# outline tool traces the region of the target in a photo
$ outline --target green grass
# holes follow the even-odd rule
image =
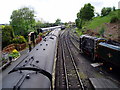
[[[76,29],[76,33],[77,31],[78,35],[82,35],[83,33],[81,32],[83,31],[77,28]]]
[[[94,29],[104,24],[105,23],[109,23],[112,17],[116,16],[117,17],[120,19],[120,17],[118,17],[118,12],[120,12],[120,9],[115,11],[110,12],[110,14],[106,16],[102,17],[101,16],[93,18],[93,20],[85,22],[85,24],[83,26],[84,28],[89,29]]]

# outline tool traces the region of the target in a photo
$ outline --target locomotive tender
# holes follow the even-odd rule
[[[80,47],[79,45],[81,53],[84,53],[89,55],[93,61],[98,60],[96,59],[100,60],[100,59],[105,62],[110,63],[110,65],[112,65],[116,67],[120,68],[120,46],[118,46],[107,43],[108,41],[106,39],[94,37],[86,35],[82,35],[80,38]]]

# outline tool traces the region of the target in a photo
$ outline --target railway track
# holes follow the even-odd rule
[[[79,42],[76,42],[75,38],[74,40],[73,37],[70,37],[72,36],[68,34],[69,41],[70,41],[72,45],[76,48],[78,52],[80,51],[79,46]]]
[[[79,42],[79,38],[77,37],[73,34],[69,32],[69,36],[77,42]]]
[[[67,35],[68,31],[65,31],[61,36],[59,42],[59,46],[61,46],[59,50],[60,53],[61,51],[61,55],[58,56],[60,57],[58,57],[60,61],[58,62],[62,64],[62,68],[59,69],[63,71],[59,71],[62,72],[62,75],[60,76],[61,80],[60,84],[61,83],[60,85],[59,83],[59,87],[61,85],[63,87],[67,90],[75,88],[76,89],[84,90],[85,89],[81,79],[79,75],[79,73],[73,57],[72,53],[67,41],[68,39]],[[62,80],[63,79],[65,80]]]
[[[75,38],[72,36],[71,35],[72,32],[69,30],[67,30],[65,31],[60,35],[58,51],[59,51],[60,54],[61,52],[61,56],[57,55],[59,56],[59,64],[61,61],[61,63],[60,67],[62,64],[62,70],[61,68],[57,69],[57,72],[59,72],[59,85],[57,86],[61,87],[60,84],[64,86],[62,87],[67,90],[75,88],[76,89],[84,90],[84,89],[86,90],[90,88],[93,88],[91,83],[90,82],[89,78],[107,78],[109,77],[103,74],[105,73],[98,73],[102,71],[97,70],[99,69],[98,67],[96,72],[96,69],[90,66],[90,60],[87,60],[90,58],[85,57],[78,53],[80,52],[79,49],[79,42],[76,41],[76,36]],[[61,71],[58,70],[60,69]]]

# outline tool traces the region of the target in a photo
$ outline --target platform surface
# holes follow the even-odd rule
[[[107,90],[111,90],[118,89],[117,85],[108,79],[104,78],[89,78],[89,79],[93,86],[95,90],[101,89],[102,90],[102,89]]]

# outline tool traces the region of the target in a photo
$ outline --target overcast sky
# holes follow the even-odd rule
[[[75,21],[77,12],[81,9],[80,8],[84,6],[84,4],[89,3],[90,3],[95,7],[95,11],[100,13],[101,9],[104,7],[111,7],[116,6],[114,7],[118,8],[118,3],[120,0],[1,0],[0,3],[0,24],[9,23],[10,19],[10,17],[12,13],[13,10],[16,10],[20,8],[25,6],[30,7],[32,7],[35,11],[36,13],[34,14],[38,17],[36,18],[41,20],[41,18],[45,21],[52,22],[56,22],[54,21],[58,18],[61,19],[62,22]]]

